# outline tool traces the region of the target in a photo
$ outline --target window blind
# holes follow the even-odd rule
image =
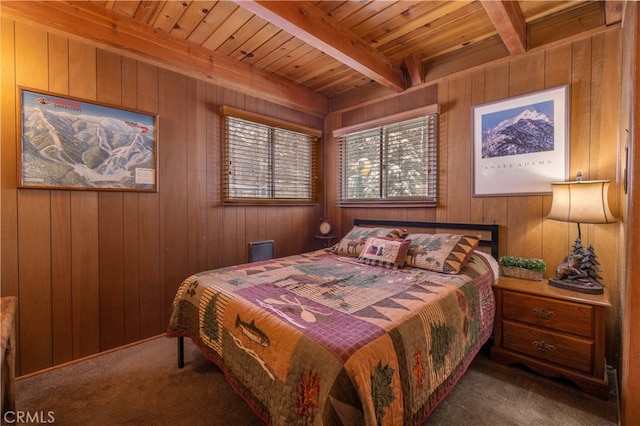
[[[317,203],[318,150],[316,137],[305,133],[253,121],[229,115],[224,115],[224,138],[223,201],[231,203],[235,202],[246,203]]]
[[[400,122],[378,126],[345,134],[338,139],[340,170],[339,183],[340,205],[358,204],[408,204],[435,205],[437,201],[437,114],[434,113]]]

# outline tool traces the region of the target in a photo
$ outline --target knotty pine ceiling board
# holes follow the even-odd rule
[[[124,15],[185,42],[192,43],[211,50],[215,62],[215,55],[243,63],[260,72],[306,88],[327,97],[338,95],[370,85],[382,85],[319,49],[296,38],[301,34],[291,34],[259,16],[255,15],[240,3],[228,0],[139,1],[98,0],[91,2],[115,13]],[[372,49],[384,55],[391,65],[399,69],[407,57],[414,56],[424,65],[464,50],[468,46],[479,46],[500,34],[479,0],[439,0],[435,1],[413,0],[392,1],[388,0],[313,0],[299,3],[304,9],[314,7],[326,14],[328,22],[334,21],[362,40]],[[536,0],[519,0],[518,4],[528,27],[535,26],[537,40],[555,39],[553,34],[547,36],[537,23],[566,12],[590,6],[604,10],[601,2],[592,1]],[[564,37],[581,29],[572,24],[560,34]],[[590,22],[589,29],[595,25]]]
[[[147,0],[139,1],[139,4],[133,16],[133,18],[145,24],[150,25],[154,22],[160,11],[166,2],[164,1]]]
[[[433,19],[430,23],[390,41],[379,48],[385,55],[404,58],[411,51],[419,59],[423,61],[457,50],[469,44],[478,38],[465,37],[465,35],[479,32],[485,35],[488,31],[495,35],[495,30],[479,3],[471,2],[453,10],[449,13]]]
[[[240,32],[246,23],[254,17],[252,13],[241,7],[236,7],[225,19],[216,26],[212,25],[208,26],[213,30],[209,36],[202,44],[202,46],[215,51],[226,42]]]
[[[166,32],[170,32],[179,19],[186,11],[191,1],[181,0],[183,1],[168,1],[163,4],[157,16],[152,25],[156,28]]]
[[[252,14],[246,22],[233,32],[231,36],[226,39],[216,50],[220,54],[227,56],[231,56],[235,52],[240,49],[241,46],[249,41],[252,37],[260,32],[264,28],[268,26],[268,22],[253,15]]]
[[[585,3],[591,3],[593,2],[575,1],[568,1],[552,0],[548,1],[530,0],[521,0],[519,3],[526,21],[529,22],[556,14],[556,13],[568,10],[577,6],[584,6]]]
[[[320,1],[315,3],[315,6],[326,13],[334,19],[340,22],[346,19],[351,15],[359,13],[360,10],[368,6],[368,2],[356,1]]]
[[[216,1],[209,1],[203,2],[197,1],[195,2],[190,2],[186,9],[178,19],[174,25],[169,31],[173,36],[185,41],[200,23],[205,19],[217,3]]]
[[[264,45],[276,37],[279,33],[283,33],[280,29],[266,22],[263,26],[236,47],[234,51],[228,54],[228,56],[238,61],[244,61],[248,63],[252,63],[251,59],[255,58],[259,51],[260,47]]]
[[[246,56],[242,61],[250,64],[257,69],[264,70],[269,64],[274,62],[281,57],[289,54],[289,49],[295,49],[295,45],[301,45],[303,43],[287,33],[270,24],[277,31],[276,34],[255,49],[250,52],[254,55],[251,57]]]
[[[450,2],[423,2],[420,1],[409,4],[399,3],[404,9],[390,18],[384,23],[380,25],[371,27],[359,35],[364,39],[369,42],[372,47],[381,46],[389,41],[422,27],[428,26],[434,20],[453,9]],[[457,8],[469,2],[461,1],[453,5]]]
[[[203,8],[203,10],[209,10],[205,17],[190,32],[187,36],[187,40],[198,45],[202,45],[211,35],[238,7],[233,2],[217,1],[209,8]]]
[[[126,0],[122,1],[104,2],[106,8],[111,8],[115,12],[122,14],[129,17],[134,17],[137,9],[140,4],[140,1],[131,1]]]

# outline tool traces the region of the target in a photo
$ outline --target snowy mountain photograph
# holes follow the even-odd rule
[[[22,90],[21,127],[21,187],[56,187],[70,189],[94,189],[156,191],[156,160],[155,116],[71,99],[49,94]]]
[[[544,194],[551,192],[551,182],[565,181],[568,168],[568,129],[567,122],[568,86],[560,86],[472,107],[473,129],[473,196]]]
[[[550,151],[554,150],[554,135],[553,102],[547,101],[485,115],[482,119],[482,158],[490,158],[523,154],[528,154],[537,152]]]

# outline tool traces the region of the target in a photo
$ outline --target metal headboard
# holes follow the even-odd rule
[[[491,236],[490,239],[481,239],[478,245],[485,247],[490,247],[491,253],[494,258],[498,260],[499,254],[499,225],[495,224],[450,223],[438,222],[397,221],[387,220],[359,219],[354,219],[354,225],[373,225],[377,226],[394,227],[419,228],[437,228],[476,231],[489,231]]]

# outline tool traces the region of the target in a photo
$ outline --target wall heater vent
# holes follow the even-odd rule
[[[249,262],[255,262],[265,260],[272,259],[274,255],[274,240],[266,240],[265,241],[251,242],[249,244]]]

